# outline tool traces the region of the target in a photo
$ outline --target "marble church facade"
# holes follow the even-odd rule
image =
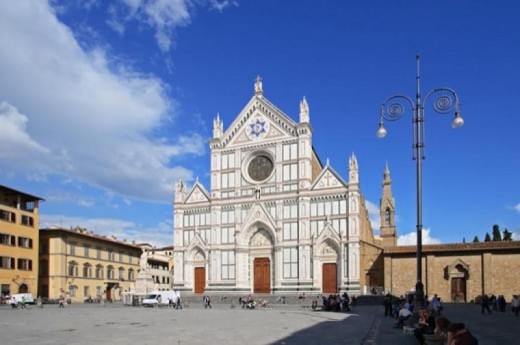
[[[210,143],[211,153],[210,190],[197,181],[189,189],[181,180],[176,184],[174,204],[174,289],[187,292],[258,293],[348,292],[354,294],[363,293],[372,286],[383,286],[383,244],[395,245],[395,228],[393,224],[393,199],[388,184],[387,193],[383,192],[381,238],[374,236],[359,181],[359,170],[356,157],[353,153],[348,160],[347,180],[327,162],[323,164],[313,147],[309,105],[304,97],[300,103],[299,122],[295,121],[279,109],[264,96],[261,79],[256,79],[253,96],[226,130],[218,114],[213,123],[213,137]]]

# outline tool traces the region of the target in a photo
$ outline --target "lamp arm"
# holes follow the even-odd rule
[[[415,105],[412,99],[405,95],[400,94],[396,94],[391,96],[384,100],[381,106],[381,119],[385,119],[391,121],[397,120],[403,116],[405,108],[404,103],[408,102],[411,108],[413,113],[415,109]]]
[[[436,95],[434,101],[433,108],[436,112],[440,114],[444,114],[449,113],[453,111],[459,111],[460,102],[457,94],[454,89],[447,87],[438,87],[429,92],[424,98],[423,108],[430,96]]]

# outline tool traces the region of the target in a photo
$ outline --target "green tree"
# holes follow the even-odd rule
[[[499,225],[495,224],[494,226],[493,224],[493,241],[502,241],[501,230],[500,232]]]
[[[510,241],[514,240],[512,238],[512,233],[507,230],[507,228],[506,228],[503,233],[503,237],[502,240],[505,241]]]
[[[491,241],[491,237],[489,233],[486,233],[485,237],[484,242],[489,242]]]
[[[479,236],[475,236],[473,240],[473,243],[479,243],[480,241],[478,237]]]
[[[466,240],[464,236],[462,242],[462,243],[466,243]]]

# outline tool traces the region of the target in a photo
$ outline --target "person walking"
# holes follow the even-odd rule
[[[489,297],[486,294],[482,296],[481,307],[481,314],[484,314],[485,310],[487,310],[489,315],[493,314],[492,313],[489,305],[490,303]]]
[[[518,295],[513,295],[513,298],[511,303],[512,311],[516,317],[518,317],[520,310],[520,299]]]

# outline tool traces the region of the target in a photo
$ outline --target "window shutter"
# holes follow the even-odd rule
[[[11,235],[11,245],[14,246],[16,245],[16,237],[13,235]]]

